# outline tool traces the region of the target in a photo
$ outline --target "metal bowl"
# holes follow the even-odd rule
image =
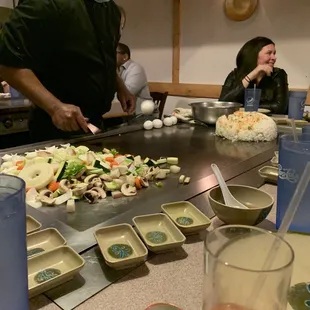
[[[188,104],[191,106],[193,118],[210,125],[214,125],[219,117],[223,115],[227,115],[232,114],[240,109],[240,103],[232,102],[215,101],[211,102],[212,101],[207,101],[205,102],[195,102]]]

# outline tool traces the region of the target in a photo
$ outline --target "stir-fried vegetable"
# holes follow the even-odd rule
[[[121,154],[115,149],[105,149],[101,152],[94,152],[85,146],[80,146],[76,147],[66,144],[59,147],[54,146],[41,150],[26,153],[23,155],[12,154],[3,156],[3,162],[0,168],[0,173],[15,175],[19,176],[26,181],[27,195],[26,199],[29,205],[37,208],[43,205],[53,206],[67,203],[67,210],[72,213],[75,208],[74,200],[85,200],[92,204],[97,202],[98,200],[106,198],[107,193],[115,199],[124,196],[129,197],[137,194],[137,190],[141,190],[150,186],[149,181],[155,181],[156,187],[161,187],[163,183],[157,181],[165,179],[170,172],[177,173],[181,170],[178,166],[178,158],[174,157],[162,158],[155,160],[147,157],[143,159],[139,156],[134,156],[130,154]]]

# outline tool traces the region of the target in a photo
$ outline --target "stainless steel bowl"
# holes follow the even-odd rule
[[[203,102],[195,102],[188,104],[191,106],[193,118],[205,123],[211,125],[215,124],[218,118],[223,115],[227,115],[232,114],[240,109],[240,103],[233,102],[213,101],[214,102],[208,101],[210,102],[207,101]]]

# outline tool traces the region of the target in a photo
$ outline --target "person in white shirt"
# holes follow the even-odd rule
[[[148,85],[147,78],[144,68],[138,63],[132,60],[131,59],[131,52],[129,47],[123,43],[119,43],[117,49],[117,66],[121,77],[125,85],[129,91],[137,98],[136,105],[136,114],[141,114],[141,103],[145,100],[152,100],[149,89]]]

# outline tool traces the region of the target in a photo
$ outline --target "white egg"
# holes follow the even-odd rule
[[[153,112],[155,108],[155,105],[153,101],[151,100],[146,100],[141,103],[141,110],[144,115],[151,115]]]
[[[171,118],[170,117],[166,117],[163,122],[165,126],[169,127],[173,125],[173,122]]]
[[[153,119],[153,124],[154,128],[158,129],[162,128],[163,124],[163,122],[159,119],[155,119],[154,121]]]
[[[173,125],[177,124],[177,120],[178,121],[176,116],[171,116],[170,118],[172,119],[172,123]]]
[[[153,129],[153,122],[149,120],[147,121],[145,121],[143,125],[144,129],[149,130]]]

